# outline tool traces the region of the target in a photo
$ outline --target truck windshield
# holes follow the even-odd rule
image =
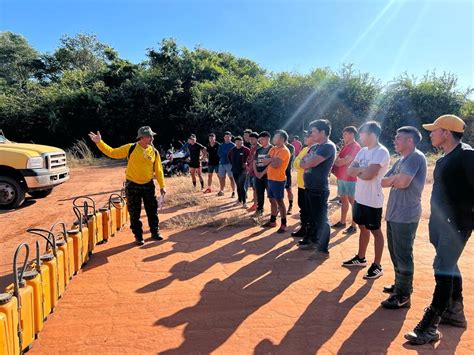
[[[11,143],[4,135],[0,134],[0,144],[5,143],[5,144],[10,143]]]

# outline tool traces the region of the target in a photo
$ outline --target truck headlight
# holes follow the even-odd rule
[[[27,166],[28,169],[40,169],[44,168],[44,161],[43,157],[32,157],[28,159]]]

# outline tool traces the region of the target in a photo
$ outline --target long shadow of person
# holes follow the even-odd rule
[[[215,350],[221,345],[233,334],[243,321],[282,292],[293,283],[314,271],[319,264],[308,262],[306,254],[292,248],[294,243],[288,243],[273,250],[251,263],[243,267],[222,281],[215,279],[207,283],[201,293],[201,298],[196,305],[183,309],[172,315],[158,320],[155,324],[171,328],[186,324],[184,331],[184,342],[177,348],[165,351],[161,354],[173,354],[192,353],[199,349],[199,353],[210,353]]]
[[[331,291],[321,291],[317,297],[316,297],[278,345],[273,344],[269,339],[262,340],[257,346],[254,353],[258,355],[261,354],[314,354],[328,341],[341,325],[352,308],[367,295],[371,288],[372,283],[368,282],[361,287],[351,296],[341,302],[340,301],[348,288],[353,284],[355,279],[358,274],[357,270],[350,270],[350,272],[339,285],[338,287]]]
[[[406,317],[408,309],[391,310],[378,307],[370,316],[366,318],[342,345],[337,353],[346,354],[357,352],[362,353],[386,353],[390,345],[400,332]]]
[[[217,232],[204,227],[200,226],[191,229],[187,229],[173,234],[165,238],[164,242],[169,243],[173,243],[171,250],[164,251],[155,255],[150,256],[144,259],[145,262],[154,261],[165,258],[180,252],[185,253],[190,253],[195,252],[210,246],[219,241],[223,241],[232,237],[237,233],[244,231],[246,227],[232,228],[228,228],[229,233],[223,232]],[[143,246],[142,249],[150,249],[163,244],[163,242],[157,243],[149,243]]]
[[[137,290],[138,293],[146,293],[153,292],[157,290],[165,288],[175,280],[184,281],[192,279],[192,278],[205,272],[217,263],[228,264],[236,262],[241,260],[245,257],[251,255],[261,255],[271,250],[276,245],[288,237],[280,235],[274,235],[268,236],[255,240],[251,240],[261,234],[266,230],[261,229],[244,238],[238,239],[231,242],[220,248],[216,249],[211,252],[191,261],[183,261],[179,262],[170,269],[171,275],[163,279],[155,281]],[[147,257],[145,261],[150,260]]]

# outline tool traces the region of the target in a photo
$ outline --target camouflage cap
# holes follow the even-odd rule
[[[149,126],[143,126],[138,129],[137,138],[138,139],[142,138],[143,137],[152,137],[157,134],[156,133],[152,131],[151,127]]]

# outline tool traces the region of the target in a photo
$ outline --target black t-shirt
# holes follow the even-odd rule
[[[207,145],[208,161],[208,165],[211,166],[218,166],[219,164],[219,160],[218,151],[220,144],[221,143],[215,142],[214,146],[212,146],[209,144]]]
[[[333,166],[336,156],[336,146],[332,141],[328,140],[326,143],[320,144],[316,144],[311,147],[308,152],[309,157],[313,157],[317,155],[321,156],[326,159],[320,164],[310,169],[305,170],[304,175],[304,180],[305,188],[309,190],[320,190],[329,191],[329,175]]]
[[[201,152],[205,147],[199,143],[196,142],[196,143],[188,145],[188,149],[190,154],[190,161],[192,165],[195,165],[199,164],[200,160],[200,156]]]
[[[286,145],[290,152],[290,158],[286,171],[287,173],[291,172],[291,170],[295,156],[294,155],[295,151],[295,147],[292,144],[288,143]]]
[[[430,219],[434,222],[440,221],[453,223],[457,230],[472,230],[474,223],[474,150],[470,145],[461,142],[454,150],[437,160],[433,175],[434,179],[433,188],[431,198],[431,214]]]
[[[270,150],[273,146],[271,144],[266,147],[260,147],[260,148],[256,150],[255,157],[257,172],[262,172],[265,170],[266,166],[263,165],[262,160],[266,158]]]

